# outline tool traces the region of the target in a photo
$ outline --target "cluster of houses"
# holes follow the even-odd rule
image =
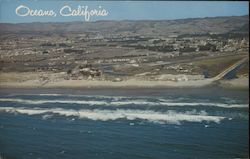
[[[170,38],[152,39],[145,41],[140,41],[137,43],[128,44],[125,46],[132,47],[139,49],[147,49],[152,51],[167,52],[177,52],[182,53],[189,52],[210,51],[214,52],[215,51],[221,52],[232,51],[236,51],[238,50],[243,51],[247,51],[249,47],[249,40],[245,38],[239,39],[225,39],[223,40],[214,38],[204,37],[192,38],[194,37],[191,37],[187,38]]]
[[[72,70],[68,70],[67,73],[69,75],[70,79],[76,80],[81,79],[89,79],[100,78],[102,75],[103,74],[101,70],[97,68],[93,68],[92,65],[88,64],[84,65],[86,66],[82,66],[76,67],[76,68]]]

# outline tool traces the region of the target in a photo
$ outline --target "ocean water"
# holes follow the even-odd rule
[[[63,158],[78,159],[162,159],[174,158],[178,159],[183,158],[248,158],[249,140],[248,134],[249,130],[248,124],[249,120],[248,91],[240,90],[232,90],[213,87],[212,88],[192,89],[101,89],[83,90],[79,89],[75,90],[67,89],[10,89],[0,90],[0,158],[13,159],[19,158],[31,159],[35,158],[44,159]]]

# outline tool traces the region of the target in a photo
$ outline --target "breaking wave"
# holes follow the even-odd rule
[[[158,106],[210,106],[214,107],[231,108],[247,108],[249,107],[248,104],[230,104],[224,103],[204,102],[179,102],[168,100],[170,101],[159,101],[155,102],[144,100],[117,100],[108,101],[100,100],[31,100],[27,99],[11,98],[0,98],[0,102],[13,102],[25,104],[31,104],[36,105],[41,104],[52,103],[71,104],[84,104],[88,105],[107,106],[120,106],[129,105]]]
[[[175,111],[159,112],[148,110],[132,110],[128,109],[106,110],[102,110],[98,109],[90,110],[83,109],[79,110],[56,108],[50,109],[32,108],[34,109],[25,108],[5,107],[1,107],[0,111],[11,113],[15,113],[31,115],[36,115],[40,114],[43,115],[43,119],[51,118],[51,114],[55,114],[68,117],[68,116],[72,116],[77,117],[83,119],[97,120],[104,121],[124,119],[127,120],[145,120],[151,122],[161,123],[176,124],[181,124],[181,122],[211,122],[220,123],[221,120],[225,119],[225,117],[219,116],[212,116],[208,115],[205,111],[201,111],[197,112],[196,110],[183,112],[180,113]]]

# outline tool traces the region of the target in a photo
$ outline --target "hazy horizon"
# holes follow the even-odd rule
[[[85,21],[79,21],[81,20],[75,21],[55,21],[41,22],[37,21],[31,22],[13,23],[10,23],[0,22],[0,24],[24,24],[41,23],[88,23],[105,22],[122,22],[129,21],[134,22],[153,21],[172,21],[193,19],[199,19],[212,18],[210,19],[214,18],[218,18],[222,17],[220,18],[227,17],[239,17],[250,16],[248,15],[242,15],[238,16],[222,16],[206,17],[190,18],[173,19],[164,19],[156,20],[148,19],[132,20],[128,19],[116,20],[99,20],[87,22]]]

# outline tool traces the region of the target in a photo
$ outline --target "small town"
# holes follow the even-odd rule
[[[186,34],[179,32],[171,32],[164,35],[150,34],[142,35],[140,32],[142,28],[137,32],[120,30],[113,32],[109,30],[99,31],[67,32],[61,31],[50,33],[49,31],[41,32],[32,31],[32,32],[25,31],[16,33],[4,32],[0,37],[1,41],[0,48],[0,58],[1,72],[30,72],[39,74],[39,81],[48,82],[62,80],[87,80],[110,81],[114,82],[127,80],[132,78],[141,80],[152,81],[179,81],[200,80],[214,77],[241,59],[248,58],[249,44],[249,37],[244,30],[237,30],[229,32],[205,32]],[[245,60],[234,74],[229,78],[244,77],[248,77],[248,70],[249,60]],[[243,16],[242,25],[243,29],[247,28]],[[139,24],[131,22],[135,27],[139,27]],[[144,25],[151,23],[146,21]],[[112,22],[104,22],[105,25]],[[156,21],[154,25],[159,24]],[[46,24],[49,26],[54,24]],[[57,24],[60,26],[64,24]]]

